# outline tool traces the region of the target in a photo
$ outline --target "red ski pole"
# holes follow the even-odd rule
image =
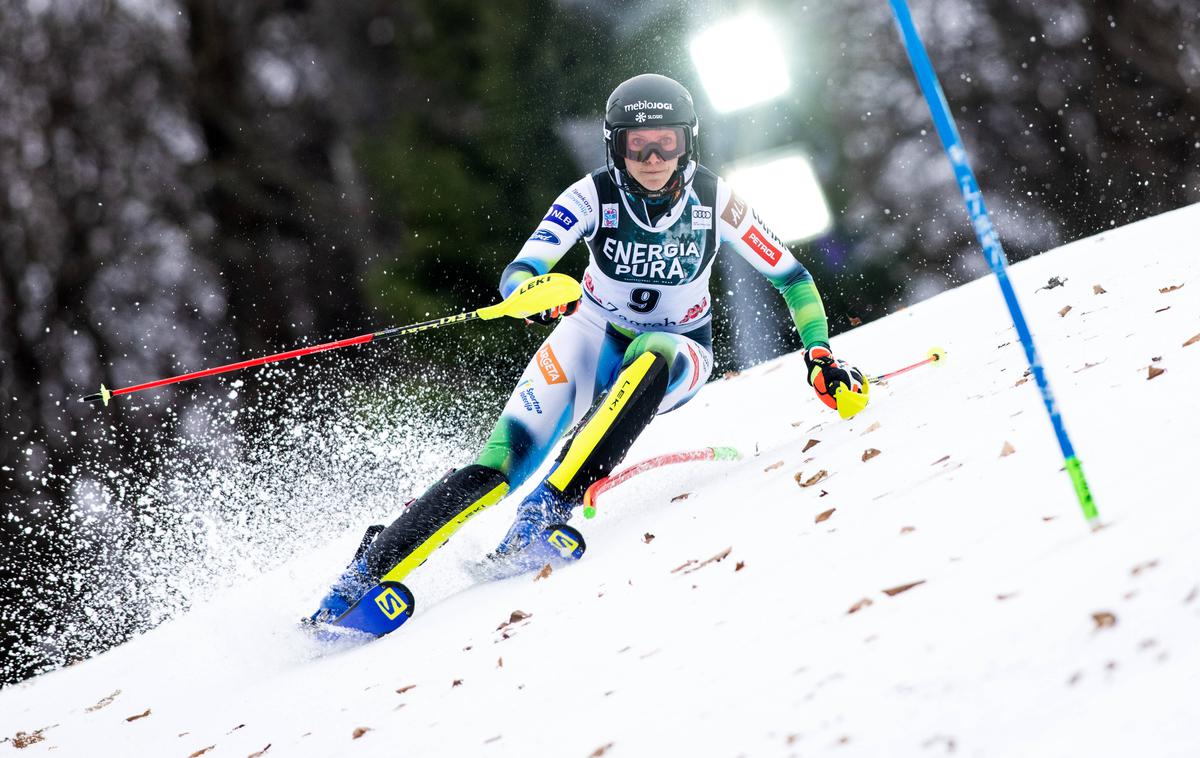
[[[394,327],[358,336],[242,361],[109,391],[102,383],[100,392],[82,397],[85,402],[102,402],[106,407],[112,398],[162,386],[271,363],[348,346],[364,344],[379,339],[407,335],[451,324],[478,320],[488,320],[506,316],[521,318],[579,299],[581,292],[580,284],[565,274],[552,273],[528,279],[503,302],[469,312],[399,327]]]
[[[924,365],[932,363],[938,363],[945,359],[946,351],[941,348],[936,347],[931,348],[926,359],[900,369],[868,379],[870,383],[874,384],[879,382],[907,372]]]
[[[699,460],[738,460],[742,456],[736,449],[728,447],[711,447],[697,450],[661,455],[635,464],[616,474],[598,480],[588,487],[583,497],[583,513],[585,518],[593,518],[596,512],[595,503],[597,497],[605,491],[622,483],[632,477],[661,466]]]

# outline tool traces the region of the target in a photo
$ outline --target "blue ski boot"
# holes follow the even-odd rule
[[[487,578],[498,579],[541,568],[547,564],[561,564],[578,560],[586,548],[582,535],[575,529],[566,525],[577,503],[569,501],[555,488],[543,481],[524,500],[518,507],[517,516],[505,537],[485,562]]]
[[[572,510],[577,504],[567,501],[561,492],[543,481],[527,496],[518,507],[516,518],[505,537],[491,555],[496,558],[502,558],[513,555],[529,547],[539,536],[544,528],[553,525],[564,524],[571,518]]]
[[[366,562],[366,552],[376,537],[385,527],[381,525],[371,525],[366,531],[352,561],[331,587],[328,593],[322,600],[318,609],[309,618],[314,623],[331,623],[340,617],[368,590],[376,583],[368,573]]]

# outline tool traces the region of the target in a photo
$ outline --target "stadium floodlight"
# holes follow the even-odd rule
[[[832,225],[831,212],[816,174],[808,158],[801,152],[792,151],[785,153],[776,153],[758,160],[752,159],[739,163],[724,173],[735,191],[770,224],[773,231],[785,242],[804,241],[824,234]]]
[[[778,97],[790,88],[790,80],[784,49],[777,33],[767,19],[757,13],[749,12],[720,21],[696,35],[690,45],[691,57],[710,100],[717,111],[727,113]]]

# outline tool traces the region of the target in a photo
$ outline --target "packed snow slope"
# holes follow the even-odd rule
[[[1085,526],[1034,383],[992,277],[983,278],[836,338],[834,351],[875,374],[909,364],[937,344],[949,352],[943,367],[923,367],[875,388],[867,410],[845,423],[810,394],[799,353],[711,383],[690,405],[656,420],[626,460],[708,445],[735,445],[747,455],[738,463],[691,463],[646,474],[604,495],[595,520],[576,519],[590,546],[583,561],[545,577],[477,584],[465,568],[498,540],[513,512],[512,498],[479,517],[411,578],[418,613],[400,632],[369,644],[335,650],[311,641],[296,625],[352,551],[359,529],[248,584],[219,591],[214,601],[94,659],[0,691],[0,754],[79,756],[549,756],[738,755],[1199,756],[1200,516],[1191,465],[1200,447],[1200,261],[1195,245],[1200,206],[1193,206],[1046,253],[1010,269],[1105,524],[1094,533]]]

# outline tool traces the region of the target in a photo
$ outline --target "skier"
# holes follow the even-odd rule
[[[584,239],[590,251],[581,300],[542,312],[529,320],[554,328],[527,366],[475,463],[448,474],[417,499],[389,526],[369,528],[354,562],[335,583],[312,619],[333,621],[380,579],[400,582],[472,516],[500,500],[537,470],[566,431],[578,424],[549,473],[519,505],[514,523],[490,558],[500,561],[518,554],[548,526],[567,522],[588,486],[614,469],[652,417],[686,404],[706,382],[712,370],[710,273],[718,248],[725,243],[776,286],[786,302],[803,345],[809,383],[832,409],[839,386],[862,392],[862,373],[831,355],[825,311],[811,276],[753,209],[720,178],[697,162],[698,119],[689,91],[665,75],[643,74],[621,83],[608,98],[603,129],[608,161],[559,195],[530,238],[500,276],[500,295],[506,298],[527,279],[549,272],[576,243]]]

